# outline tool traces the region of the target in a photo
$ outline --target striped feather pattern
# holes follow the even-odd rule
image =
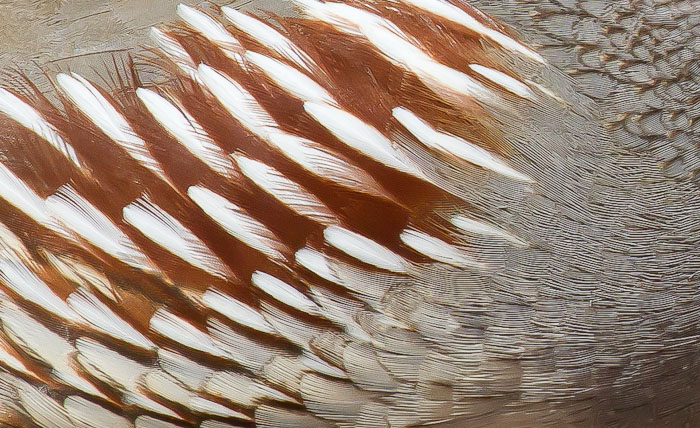
[[[585,341],[567,340],[596,324],[584,316],[591,299],[584,288],[569,288],[558,270],[587,271],[554,242],[578,243],[584,253],[591,236],[609,236],[606,220],[577,197],[594,181],[592,168],[574,168],[570,149],[581,147],[560,129],[574,129],[591,137],[591,164],[609,147],[605,127],[595,121],[594,107],[539,54],[489,18],[461,2],[449,0],[353,0],[342,3],[297,0],[301,18],[258,17],[224,7],[217,16],[181,4],[177,11],[183,21],[150,31],[159,55],[148,62],[172,83],[151,87],[126,78],[120,88],[103,88],[74,73],[55,76],[59,105],[54,105],[26,82],[0,91],[0,223],[0,422],[12,426],[73,427],[234,427],[525,426],[548,415],[555,424],[585,422],[597,408],[589,391],[613,385],[618,378],[584,374],[571,360],[605,354]],[[580,215],[592,225],[564,237],[551,235],[542,225]],[[562,304],[588,321],[557,318]],[[538,283],[542,271],[552,276]]]

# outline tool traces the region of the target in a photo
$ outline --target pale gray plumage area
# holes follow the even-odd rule
[[[113,249],[74,215],[57,223],[50,209],[81,206],[87,218],[100,202],[67,187],[46,206],[8,168],[2,179],[16,184],[35,221],[75,247],[100,248],[117,260],[103,264],[44,249],[26,228],[0,225],[0,280],[6,292],[0,290],[0,411],[7,426],[78,427],[443,427],[691,427],[700,424],[700,43],[700,0],[540,0],[468,1],[503,25],[502,31],[544,57],[544,64],[503,48],[491,38],[477,37],[484,56],[517,78],[519,94],[484,79],[478,81],[492,95],[476,101],[481,126],[490,131],[500,155],[479,163],[459,160],[416,143],[410,135],[384,135],[391,140],[377,161],[415,168],[412,180],[423,180],[447,194],[424,209],[447,233],[436,239],[422,223],[404,225],[403,243],[381,245],[351,230],[347,218],[323,204],[322,199],[252,154],[236,152],[216,179],[250,180],[291,210],[308,216],[318,230],[299,242],[285,242],[250,211],[197,182],[180,190],[158,165],[161,182],[188,197],[227,232],[295,281],[277,278],[258,268],[250,281],[258,288],[242,303],[229,265],[173,212],[149,199],[155,184],[122,210],[124,221],[99,217],[105,236],[119,237]],[[16,62],[22,71],[32,60],[45,70],[89,70],[97,57],[140,46],[150,25],[174,20],[174,2],[64,2],[48,5],[37,1],[26,11],[10,4],[0,4],[0,32],[14,35],[0,39],[0,61]],[[257,103],[249,116],[251,136],[286,147],[286,158],[338,188],[358,188],[385,204],[393,197],[361,166],[314,141],[294,143]],[[124,304],[133,278],[165,287],[180,287],[160,271],[162,259],[200,270],[220,282],[197,289],[183,286],[167,300],[155,295],[152,316],[142,324],[138,310]],[[18,304],[22,290],[52,289],[51,280],[60,277],[77,291],[26,297],[33,305]],[[212,104],[227,77],[197,63]],[[252,2],[233,6],[288,13],[289,4]],[[185,129],[215,147],[201,125],[199,114]],[[449,131],[468,138],[475,129],[451,123]],[[309,113],[321,126],[345,137],[322,115]],[[324,111],[343,110],[340,104],[323,104]],[[373,150],[352,139],[354,151]],[[15,195],[0,191],[3,207]],[[22,21],[34,29],[12,29]],[[392,158],[396,145],[403,158]]]
[[[23,72],[40,84],[43,90],[52,90],[42,73],[46,72],[54,74],[59,71],[71,70],[93,79],[99,78],[108,69],[113,66],[113,56],[123,60],[128,53],[138,53],[144,45],[152,45],[148,40],[148,32],[152,25],[176,21],[176,6],[180,3],[210,7],[229,5],[245,10],[267,10],[279,13],[291,13],[289,2],[269,0],[244,0],[233,2],[222,0],[207,1],[189,0],[128,0],[124,1],[102,0],[36,0],[32,1],[14,0],[0,3],[0,69],[5,70],[9,68]]]

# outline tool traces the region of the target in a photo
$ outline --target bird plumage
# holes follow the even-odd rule
[[[223,7],[216,16],[185,5],[177,7],[181,21],[149,32],[158,49],[111,73],[112,84],[103,86],[72,72],[55,76],[55,101],[24,78],[0,91],[0,285],[0,408],[0,421],[9,426],[83,427],[258,426],[262,427],[497,426],[675,426],[697,422],[698,338],[698,191],[693,164],[699,51],[666,43],[662,37],[695,41],[697,1],[615,4],[511,1],[506,10],[478,0],[473,3],[514,24],[529,42],[471,5],[451,0],[371,0],[340,3],[298,0],[299,17],[257,16]],[[576,32],[562,32],[556,23],[581,15]]]

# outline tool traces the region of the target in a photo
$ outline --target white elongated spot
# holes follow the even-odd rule
[[[19,123],[19,124],[35,133],[51,145],[79,168],[83,168],[72,146],[63,139],[54,126],[41,116],[39,112],[6,89],[0,87],[0,111]]]
[[[203,242],[172,216],[151,202],[147,197],[143,196],[122,209],[125,221],[133,226],[151,240],[166,250],[194,266],[214,276],[225,278],[229,276],[230,271],[218,257],[209,250]]]
[[[319,308],[313,301],[300,292],[295,288],[283,281],[273,276],[263,272],[257,271],[251,275],[251,283],[271,296],[281,302],[289,306],[309,314],[319,314]]]
[[[288,251],[280,242],[278,238],[264,225],[249,215],[241,208],[219,195],[201,186],[191,186],[188,190],[188,196],[210,217],[230,234],[247,245],[261,252],[272,259],[279,260],[284,259],[284,253]]]
[[[133,267],[154,273],[158,271],[130,238],[125,234],[105,215],[88,201],[81,196],[69,185],[63,185],[55,193],[46,199],[46,206],[53,216],[83,239],[119,260]]]
[[[371,43],[391,61],[411,71],[439,95],[446,89],[455,93],[474,97],[484,101],[489,101],[494,95],[490,90],[474,79],[462,72],[435,61],[419,47],[412,43],[404,33],[383,21],[379,21],[361,25],[361,30]]]
[[[304,366],[314,371],[333,377],[343,379],[348,379],[348,376],[343,369],[332,365],[320,358],[315,354],[309,351],[303,350],[302,355],[299,360]]]
[[[528,86],[514,78],[498,70],[478,64],[469,64],[470,68],[484,77],[489,80],[518,96],[529,99],[533,99],[533,93],[528,87]]]
[[[20,382],[16,387],[16,397],[13,397],[24,410],[38,426],[50,428],[73,428],[74,426],[63,407],[59,404],[46,393],[25,382]]]
[[[515,170],[482,148],[463,139],[453,135],[437,131],[433,127],[409,110],[403,107],[397,107],[392,110],[392,115],[396,119],[417,138],[427,146],[455,156],[481,167],[511,178],[522,181],[533,182],[531,178]]]
[[[210,337],[205,333],[198,329],[188,322],[177,316],[161,308],[156,311],[156,312],[151,318],[149,325],[151,329],[168,338],[187,347],[207,353],[216,356],[225,357],[225,353],[215,346]]]
[[[519,53],[540,63],[544,63],[544,59],[540,55],[506,35],[483,25],[477,20],[461,9],[444,0],[401,0],[404,2],[461,25],[470,30],[483,35],[489,38],[508,50]]]
[[[362,34],[358,27],[359,22],[370,20],[377,15],[340,3],[324,2],[313,0],[295,0],[294,3],[300,6],[304,13],[321,21],[328,23],[344,32],[354,35],[360,35]]]
[[[400,235],[400,239],[404,244],[418,252],[434,260],[459,267],[470,266],[482,267],[482,264],[473,259],[449,244],[439,239],[418,231],[410,229],[406,229]]]
[[[421,48],[415,40],[407,35],[393,23],[373,13],[341,3],[329,2],[321,3],[314,0],[305,0],[300,2],[307,12],[343,31],[351,34],[362,35],[389,60],[398,66],[412,72],[439,95],[447,90],[458,95],[465,95],[475,97],[488,102],[494,95],[484,86],[464,73],[437,62]]]
[[[330,105],[311,102],[304,102],[304,110],[340,140],[355,150],[389,167],[425,180],[424,174],[397,148],[393,146],[391,141],[375,128],[346,111]]]
[[[242,173],[263,190],[298,214],[325,225],[338,223],[336,216],[318,198],[295,182],[287,178],[275,169],[261,162],[239,155],[234,155],[235,159]]]
[[[148,149],[144,140],[135,133],[124,117],[92,84],[82,77],[72,72],[70,76],[61,72],[56,78],[59,85],[63,91],[78,108],[87,117],[103,132],[130,155],[134,159],[169,184],[169,179],[165,176],[161,166]]]
[[[339,226],[329,226],[323,232],[325,240],[332,246],[361,261],[380,268],[399,273],[403,273],[407,272],[407,263],[403,258],[385,247],[366,237]]]
[[[337,284],[342,285],[342,283],[332,268],[329,260],[326,255],[310,248],[302,248],[295,253],[295,261],[306,269],[324,279]]]
[[[297,401],[285,394],[242,374],[228,371],[221,371],[215,373],[206,386],[207,392],[243,406],[252,407],[262,401],[273,400],[299,404]]]
[[[237,61],[241,60],[238,52],[242,50],[242,46],[225,28],[222,24],[205,13],[182,3],[177,6],[177,14],[182,19],[192,28],[204,36],[217,46],[228,56]]]
[[[225,177],[231,178],[233,174],[233,166],[231,161],[220,147],[209,137],[204,129],[185,111],[176,107],[154,91],[142,88],[136,90],[137,95],[157,121],[180,143],[189,151],[213,170]]]
[[[242,303],[237,300],[214,289],[209,289],[202,295],[202,300],[205,305],[213,310],[242,325],[265,333],[274,334],[275,330],[273,328],[258,311],[247,305]]]
[[[118,415],[97,404],[82,397],[76,395],[67,397],[64,401],[63,406],[72,420],[76,421],[78,426],[84,427],[101,428],[105,427],[116,428],[131,428],[132,426],[129,420]]]
[[[181,385],[171,376],[159,370],[152,370],[145,378],[145,384],[150,390],[168,400],[182,405],[193,411],[221,417],[232,417],[247,420],[251,420],[247,416],[215,402],[202,398],[198,394],[188,390]]]
[[[305,138],[285,133],[276,133],[269,136],[268,142],[280,151],[288,158],[312,174],[337,185],[352,190],[365,192],[377,196],[388,197],[383,188],[364,170],[341,158],[334,152],[320,144]]]
[[[277,123],[247,90],[237,82],[206,64],[200,64],[198,69],[200,78],[203,83],[230,114],[249,130],[262,138],[273,132],[279,132]]]
[[[70,343],[41,324],[17,307],[5,301],[0,309],[0,316],[3,328],[8,337],[24,351],[45,363],[52,368],[52,374],[61,382],[93,396],[106,398],[95,386],[83,377],[74,369],[73,356],[76,350]]]
[[[232,8],[224,6],[222,9],[224,16],[240,30],[245,32],[261,44],[279,55],[311,73],[319,68],[315,63],[307,54],[276,30],[255,18],[240,12]]]
[[[216,345],[228,354],[229,359],[234,361],[246,368],[254,372],[259,372],[263,370],[265,365],[276,355],[281,351],[271,345],[265,344],[245,334],[235,330],[216,318],[210,317],[207,321],[208,326],[207,331],[212,337]]]
[[[134,424],[135,428],[180,428],[180,425],[175,424],[151,417],[152,416],[141,415],[134,420]]]
[[[68,231],[51,216],[46,208],[44,201],[18,177],[9,169],[0,162],[0,197],[43,226],[71,240],[75,239],[72,234]]]
[[[121,399],[124,404],[128,406],[136,406],[149,412],[159,414],[176,420],[178,419],[182,420],[182,417],[169,408],[157,401],[143,394],[137,393],[127,392],[123,394]],[[135,428],[163,428],[180,427],[179,425],[171,424],[160,419],[139,416],[135,421]]]
[[[453,225],[465,231],[472,233],[494,237],[508,241],[519,246],[527,246],[527,243],[514,235],[497,227],[477,220],[471,219],[462,215],[456,215],[450,220]]]
[[[102,272],[97,269],[82,263],[70,256],[59,255],[43,250],[42,255],[63,277],[70,281],[91,289],[97,290],[104,296],[115,302],[119,302],[118,293],[109,279]]]
[[[155,348],[155,344],[148,339],[130,324],[121,318],[95,296],[84,288],[82,288],[68,296],[66,300],[69,306],[89,323],[89,326],[101,331],[111,336],[122,340],[133,345],[147,349],[151,349]]]
[[[30,267],[34,268],[36,265],[33,254],[29,251],[20,238],[10,230],[7,226],[0,222],[0,251],[1,257],[9,257],[18,259],[24,264]]]
[[[76,340],[76,347],[78,354],[76,358],[80,364],[89,374],[121,391],[130,391],[135,392],[137,389],[142,377],[148,369],[141,364],[122,355],[91,338],[81,337]]]
[[[312,101],[337,105],[336,100],[320,85],[305,74],[292,67],[285,64],[279,61],[252,51],[245,52],[245,58],[259,68],[278,85],[290,94],[303,101]]]
[[[175,412],[141,393],[140,391],[143,378],[148,371],[147,367],[120,354],[92,339],[81,337],[76,340],[76,348],[78,352],[76,358],[80,365],[91,375],[122,392],[122,402],[126,405],[134,405],[149,411],[177,419],[181,418]]]
[[[37,376],[27,368],[20,358],[17,357],[17,352],[11,344],[3,339],[0,339],[0,362],[3,366],[8,367],[14,370],[22,373],[30,377]],[[3,295],[3,299],[8,297]]]
[[[200,390],[208,379],[213,375],[214,370],[206,366],[197,363],[187,358],[181,354],[162,348],[158,350],[158,363],[162,369],[175,378],[180,382],[192,390]]]
[[[60,317],[72,322],[81,323],[82,319],[72,310],[68,306],[60,297],[56,295],[50,287],[43,281],[19,259],[5,254],[0,254],[0,279],[5,285],[23,298]]]
[[[149,32],[150,38],[156,43],[160,50],[166,54],[168,58],[190,77],[196,79],[196,70],[197,66],[191,57],[179,42],[168,34],[161,30],[155,27],[152,27]]]

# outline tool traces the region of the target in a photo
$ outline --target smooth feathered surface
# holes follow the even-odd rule
[[[153,53],[110,75],[111,87],[67,71],[53,77],[57,100],[48,100],[28,78],[0,91],[0,425],[52,427],[242,427],[691,426],[700,422],[700,295],[700,190],[697,185],[700,7],[697,1],[564,2],[423,0],[354,0],[343,2],[297,0],[298,17],[255,15],[224,7],[215,14],[181,4],[176,10],[182,21],[152,29]],[[478,5],[516,26],[509,28],[474,8]]]

